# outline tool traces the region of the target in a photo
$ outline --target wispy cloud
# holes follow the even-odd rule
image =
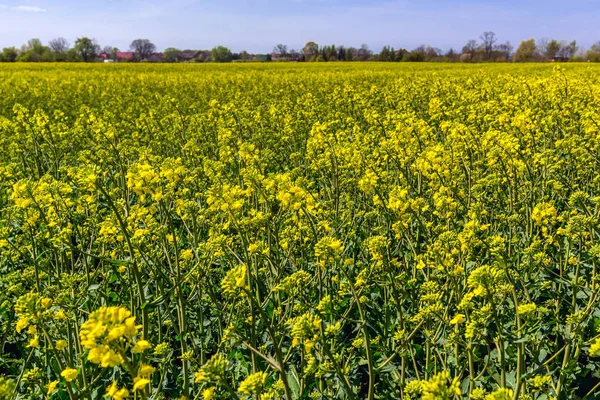
[[[42,13],[47,11],[47,9],[38,7],[36,6],[31,6],[19,5],[21,6],[16,6],[12,8],[13,10],[25,12],[38,13]]]
[[[0,9],[4,9],[9,7],[8,6],[4,4],[0,4]]]

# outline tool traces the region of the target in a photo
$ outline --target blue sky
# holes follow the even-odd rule
[[[220,44],[230,47],[233,51],[268,52],[278,43],[287,44],[289,48],[300,49],[309,39],[321,45],[340,44],[358,47],[364,43],[377,52],[385,44],[411,49],[421,44],[428,44],[446,50],[450,48],[460,49],[470,39],[477,39],[483,31],[495,31],[500,42],[509,41],[516,46],[522,39],[537,38],[575,39],[586,48],[600,39],[600,0],[545,1],[509,0],[478,1],[470,0],[196,0],[0,0],[0,47],[19,46],[31,38],[39,38],[45,43],[52,38],[60,36],[67,38],[71,43],[79,36],[95,37],[101,45],[110,45],[126,50],[134,38],[150,38],[160,50],[167,47],[207,49]]]

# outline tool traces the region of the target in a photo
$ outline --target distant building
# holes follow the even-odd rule
[[[165,59],[163,54],[161,53],[155,53],[151,55],[147,58],[148,63],[149,62],[163,62]]]
[[[193,50],[183,50],[185,51],[181,51],[177,57],[177,60],[181,62],[186,62],[193,61],[198,58],[201,53],[201,52]]]
[[[116,61],[132,61],[134,58],[134,53],[132,52],[117,52],[116,55]]]

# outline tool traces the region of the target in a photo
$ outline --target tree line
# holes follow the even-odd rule
[[[245,51],[235,53],[225,46],[216,46],[211,50],[182,50],[171,47],[158,54],[156,46],[149,39],[137,39],[132,41],[127,52],[121,52],[118,48],[111,46],[100,46],[96,40],[88,37],[79,37],[72,46],[64,37],[50,40],[46,46],[38,39],[31,39],[20,47],[5,47],[0,54],[0,62],[82,62],[115,61],[140,62],[147,61],[182,62],[292,61],[299,62],[353,61],[414,62],[512,62],[577,61],[600,62],[600,41],[586,49],[581,48],[575,40],[571,41],[543,38],[523,40],[515,49],[510,42],[499,43],[496,33],[489,31],[479,35],[479,40],[471,39],[460,50],[450,49],[444,52],[437,48],[425,44],[411,50],[384,46],[379,53],[375,53],[365,44],[357,48],[331,45],[321,46],[311,40],[300,50],[290,49],[284,44],[277,44],[271,53],[263,54],[252,54]]]

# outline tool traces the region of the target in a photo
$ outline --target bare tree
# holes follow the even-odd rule
[[[471,61],[474,59],[475,54],[477,51],[477,42],[474,40],[469,40],[465,46],[463,46],[462,51],[463,54],[467,54],[468,56],[468,60]]]
[[[70,44],[66,39],[62,37],[60,37],[50,40],[49,45],[49,46],[52,51],[52,52],[61,54],[66,53],[70,46]]]
[[[548,54],[548,46],[551,41],[547,38],[541,38],[536,41],[536,45],[539,52],[541,56],[548,58],[552,58],[553,57],[548,57],[547,52]]]
[[[365,61],[369,60],[372,54],[373,54],[371,50],[369,48],[367,44],[362,44],[360,48],[357,53],[358,53],[358,57],[361,61]]]
[[[150,40],[146,39],[136,39],[131,43],[130,48],[135,55],[138,60],[139,61],[147,59],[151,55],[156,51],[156,47]]]
[[[565,41],[561,41],[560,44],[560,48],[557,53],[558,56],[566,60],[573,58],[578,49],[578,46],[576,41],[575,40],[569,43]]]
[[[299,52],[294,49],[292,49],[288,51],[289,56],[289,60],[292,61],[299,61],[301,56]]]
[[[494,46],[497,41],[497,40],[496,36],[494,32],[488,31],[489,32],[484,32],[480,37],[483,43],[483,48],[485,53],[486,59],[486,60],[490,60],[492,56],[492,53],[494,49]]]
[[[507,41],[507,42],[500,44],[496,46],[496,50],[501,54],[505,62],[511,61],[510,60],[513,49],[513,47],[511,43]]]
[[[281,57],[286,57],[288,54],[288,49],[286,45],[282,44],[279,44],[274,47],[273,52]]]

